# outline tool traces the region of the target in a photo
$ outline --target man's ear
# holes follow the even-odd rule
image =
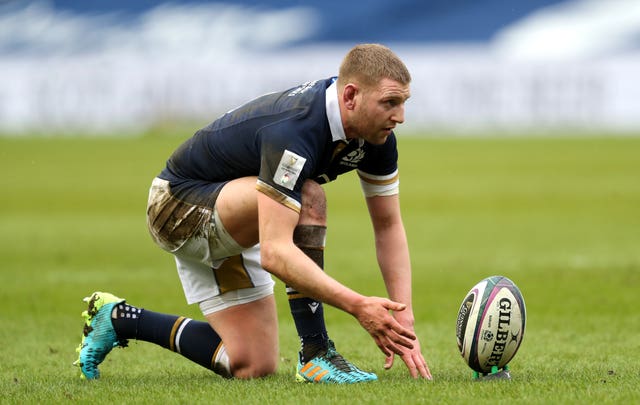
[[[345,107],[350,110],[354,110],[356,103],[356,97],[359,91],[358,86],[352,83],[345,84],[344,90],[342,94],[342,99]]]

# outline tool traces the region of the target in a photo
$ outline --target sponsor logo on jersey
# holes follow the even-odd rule
[[[275,174],[273,180],[275,183],[288,189],[293,190],[306,161],[307,159],[288,150],[285,150],[279,163]]]
[[[303,93],[307,91],[315,85],[318,81],[318,80],[314,81],[307,82],[297,87],[287,94],[288,97],[296,96]]]

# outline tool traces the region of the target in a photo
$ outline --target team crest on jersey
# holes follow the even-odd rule
[[[347,155],[343,156],[341,160],[341,164],[344,165],[351,167],[357,167],[358,163],[364,158],[365,154],[364,150],[360,148],[357,149],[348,153]]]
[[[275,174],[272,180],[277,184],[290,190],[293,190],[306,161],[307,159],[288,150],[285,150],[279,163]]]

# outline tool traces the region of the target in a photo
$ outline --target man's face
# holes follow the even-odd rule
[[[384,144],[395,126],[404,122],[404,108],[406,100],[410,97],[410,92],[409,85],[404,85],[390,79],[385,78],[380,81],[377,86],[369,88],[360,88],[359,101],[355,105],[353,117],[352,127],[357,136],[372,144]]]

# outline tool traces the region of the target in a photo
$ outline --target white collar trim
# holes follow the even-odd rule
[[[346,141],[346,136],[342,124],[338,100],[337,85],[335,80],[326,90],[325,102],[326,104],[326,113],[333,141]]]

